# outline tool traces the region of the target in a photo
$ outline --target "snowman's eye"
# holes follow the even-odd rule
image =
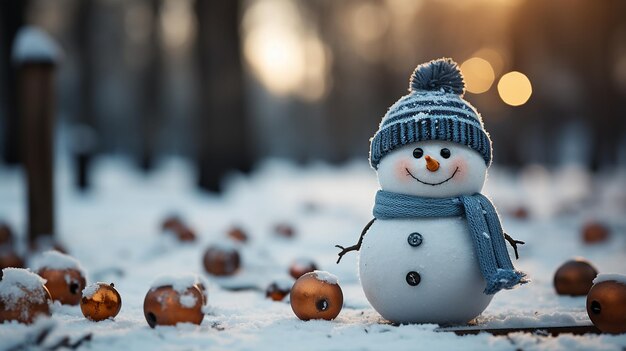
[[[448,159],[451,155],[450,149],[444,148],[440,151],[440,154],[443,158]]]
[[[413,157],[417,159],[421,158],[423,155],[423,150],[421,148],[417,148],[413,150]]]

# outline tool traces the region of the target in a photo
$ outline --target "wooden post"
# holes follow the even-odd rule
[[[54,231],[53,152],[53,143],[55,100],[55,88],[54,79],[56,66],[59,55],[58,49],[50,37],[40,30],[32,27],[25,27],[19,31],[13,49],[13,58],[16,65],[18,85],[18,115],[21,127],[21,135],[22,159],[26,171],[28,195],[28,236],[31,244],[36,246],[38,242],[53,238]]]

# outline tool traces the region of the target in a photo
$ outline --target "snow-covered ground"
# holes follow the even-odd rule
[[[53,306],[53,317],[31,326],[10,323],[0,324],[0,349],[8,349],[22,343],[43,328],[54,327],[45,344],[50,347],[67,335],[72,342],[91,332],[93,339],[80,347],[92,350],[221,350],[326,349],[495,350],[623,350],[626,346],[626,335],[564,335],[554,337],[517,333],[505,337],[486,334],[463,336],[435,331],[435,325],[389,325],[370,307],[358,283],[356,253],[349,253],[338,266],[336,243],[346,246],[356,243],[361,230],[371,218],[371,209],[377,186],[375,175],[364,160],[336,168],[322,164],[303,167],[277,161],[267,161],[250,176],[232,175],[222,196],[201,194],[194,187],[194,173],[187,163],[175,158],[162,163],[158,170],[146,177],[134,171],[126,161],[114,157],[98,160],[94,170],[94,187],[88,194],[81,194],[72,189],[67,164],[61,161],[57,175],[57,230],[62,242],[87,271],[88,284],[98,281],[113,282],[124,300],[121,312],[115,319],[96,323],[83,318],[79,306]],[[593,177],[575,167],[550,172],[538,167],[531,167],[518,174],[492,168],[485,192],[491,196],[502,214],[505,230],[517,239],[526,241],[516,266],[528,273],[533,282],[517,289],[499,293],[478,321],[488,327],[517,327],[588,324],[584,297],[563,297],[555,294],[551,279],[557,267],[571,257],[582,256],[590,260],[601,273],[626,273],[626,172],[616,171]],[[276,302],[266,299],[264,290],[272,281],[290,279],[287,268],[295,259],[313,259],[321,269],[337,275],[344,294],[344,307],[336,320],[302,322],[294,316],[288,301]],[[201,325],[149,328],[143,314],[143,300],[154,277],[163,274],[200,273],[209,279],[209,311]],[[226,242],[226,232],[233,224],[242,227],[252,240],[240,246],[243,262],[242,270],[235,277],[215,279],[203,272],[202,255],[208,244]],[[25,228],[25,197],[21,170],[0,170],[0,216],[22,234]],[[161,232],[160,227],[165,215],[178,213],[199,234],[196,243],[179,243]],[[590,219],[600,220],[611,228],[612,236],[608,242],[591,246],[582,243],[581,226]],[[291,239],[279,237],[272,231],[277,223],[287,223],[295,227],[296,235]],[[527,207],[531,215],[526,221],[507,215],[521,206]],[[229,289],[243,286],[254,288],[241,291]]]

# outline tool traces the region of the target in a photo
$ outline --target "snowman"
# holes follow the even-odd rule
[[[418,66],[410,78],[409,93],[389,108],[371,142],[370,164],[377,172],[380,188],[376,195],[372,221],[365,227],[357,244],[347,248],[337,245],[341,250],[338,261],[349,251],[359,251],[359,277],[368,302],[386,319],[396,323],[436,323],[445,325],[467,323],[483,312],[496,292],[527,282],[525,274],[514,269],[504,240],[512,245],[517,256],[517,244],[522,244],[504,233],[492,203],[481,192],[491,160],[491,142],[477,110],[463,99],[464,81],[457,64],[450,59],[439,59]]]

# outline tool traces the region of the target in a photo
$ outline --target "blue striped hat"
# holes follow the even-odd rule
[[[471,104],[462,98],[465,90],[465,84],[460,70],[455,62],[447,57],[419,65],[410,77],[409,94],[402,97],[390,107],[380,123],[379,129],[371,140],[370,151],[370,164],[376,170],[380,161],[386,154],[397,148],[414,142],[430,140],[441,140],[450,141],[466,145],[482,155],[486,165],[490,165],[492,155],[491,140],[484,128],[481,116]]]

